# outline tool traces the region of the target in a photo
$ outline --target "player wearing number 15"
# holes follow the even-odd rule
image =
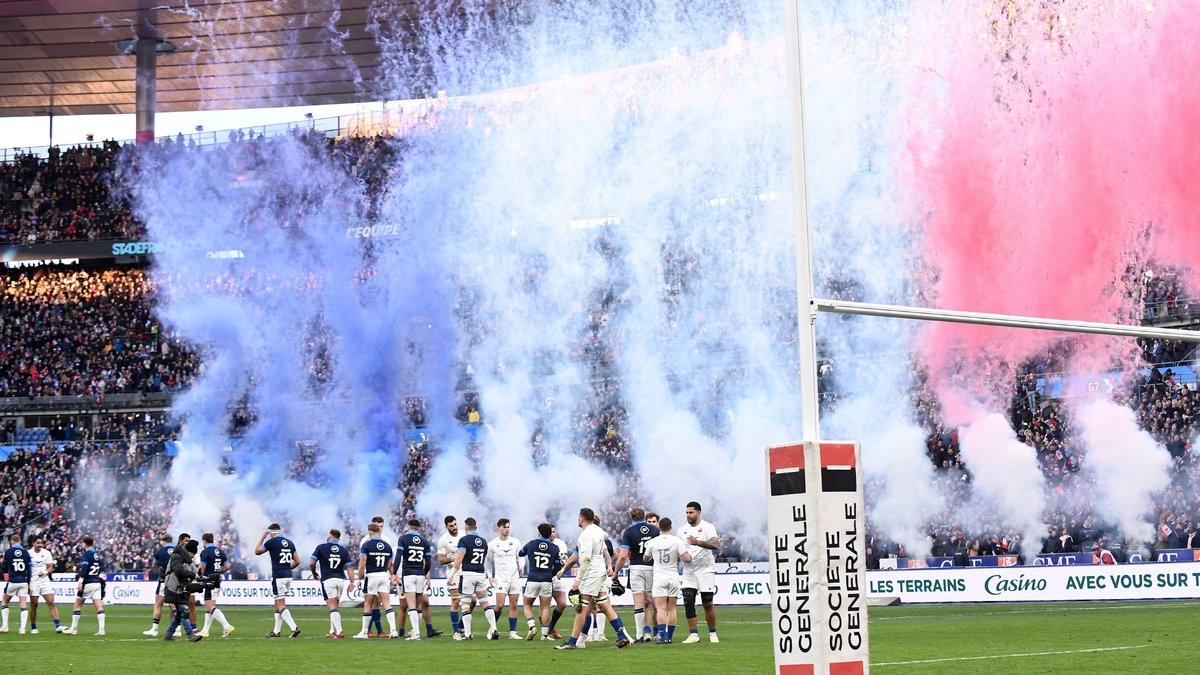
[[[316,579],[320,581],[322,593],[330,613],[330,631],[327,635],[328,638],[345,638],[339,609],[341,597],[349,584],[353,585],[353,569],[345,567],[349,552],[340,542],[341,532],[336,528],[330,530],[327,541],[317,546],[310,558],[310,569]],[[347,581],[347,571],[350,575]]]
[[[398,539],[396,566],[397,583],[401,586],[408,609],[408,618],[411,632],[407,639],[412,641],[421,640],[421,609],[426,589],[429,583],[430,566],[426,564],[432,554],[432,548],[428,540],[420,532],[421,522],[411,518],[407,523],[407,530]]]
[[[300,631],[286,606],[286,598],[289,594],[293,571],[299,564],[295,543],[281,534],[281,526],[277,523],[272,523],[260,538],[255,550],[256,555],[270,554],[272,573],[272,589],[275,607],[274,628],[266,637],[275,638],[280,637],[281,623],[286,622],[290,629],[292,639],[300,635]]]

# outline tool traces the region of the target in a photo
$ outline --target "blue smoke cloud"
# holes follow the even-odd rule
[[[748,550],[762,550],[765,528],[762,457],[765,446],[799,439],[800,428],[795,327],[794,260],[780,3],[764,1],[643,2],[466,3],[465,12],[404,20],[390,2],[373,5],[371,29],[384,53],[380,86],[395,99],[446,91],[450,97],[409,104],[404,138],[378,142],[389,166],[386,183],[374,186],[358,158],[314,150],[312,142],[293,137],[216,152],[143,154],[136,188],[139,213],[160,246],[155,268],[166,287],[158,309],[163,319],[204,351],[204,370],[174,408],[189,421],[171,480],[188,488],[180,523],[201,521],[229,508],[250,540],[269,519],[286,519],[298,536],[317,538],[343,514],[361,520],[400,504],[397,482],[404,465],[405,398],[423,395],[429,432],[440,448],[416,507],[425,516],[511,517],[520,529],[586,505],[638,503],[672,516],[694,498]],[[888,299],[903,282],[905,237],[877,234],[887,190],[878,174],[863,180],[862,162],[885,129],[869,105],[871,96],[890,97],[870,63],[844,59],[847,47],[831,39],[813,53],[813,89],[823,104],[809,106],[817,253]],[[631,457],[607,466],[578,454],[590,431],[578,422],[601,398],[624,412]],[[454,420],[460,384],[477,391],[486,421],[476,448]],[[887,8],[857,5],[854,12],[806,17],[815,32],[834,36],[852,18],[887,23]],[[226,450],[231,410],[245,401],[256,414],[234,449]],[[316,470],[298,479],[287,468],[302,446],[316,448]],[[419,38],[399,37],[415,25]]]

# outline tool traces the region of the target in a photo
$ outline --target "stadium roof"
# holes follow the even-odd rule
[[[122,54],[116,43],[139,35],[161,38],[173,43],[177,51],[158,55],[157,111],[164,112],[357,102],[379,98],[369,91],[380,61],[378,44],[368,30],[371,0],[78,0],[11,0],[0,3],[0,117],[54,114],[132,113],[135,107],[135,56]],[[400,11],[413,11],[414,0],[391,2],[390,20]]]

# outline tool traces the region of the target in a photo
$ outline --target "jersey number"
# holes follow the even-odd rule
[[[534,553],[534,566],[538,569],[550,569],[551,563],[551,555],[544,553]]]
[[[293,555],[292,551],[281,551],[279,555],[279,563],[284,564],[291,565],[293,561]]]
[[[330,569],[336,570],[341,566],[342,562],[340,556],[334,555],[329,555],[327,564]]]
[[[474,565],[478,565],[482,564],[486,553],[482,550],[475,550],[472,551],[470,563]]]
[[[410,549],[408,552],[407,561],[410,562],[421,563],[424,559],[424,549]]]
[[[387,553],[373,553],[369,554],[374,558],[374,567],[386,567],[389,556]]]
[[[668,566],[671,562],[671,552],[665,549],[661,549],[658,551],[659,555],[659,561],[663,564]]]
[[[12,566],[13,572],[22,572],[26,570],[26,566],[24,560],[18,559],[13,561]]]

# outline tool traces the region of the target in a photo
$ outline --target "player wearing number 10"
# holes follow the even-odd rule
[[[349,552],[340,542],[341,532],[335,528],[330,530],[327,541],[316,548],[310,558],[310,569],[316,579],[320,581],[322,593],[330,613],[330,631],[327,635],[328,638],[344,638],[344,634],[339,610],[340,600],[348,584],[353,585],[353,572],[345,566]],[[350,574],[349,582],[347,579],[348,570]]]
[[[286,606],[286,598],[290,593],[290,587],[292,579],[292,570],[299,565],[296,548],[293,542],[281,534],[281,525],[273,522],[261,536],[255,551],[256,555],[270,554],[272,573],[272,588],[275,606],[274,629],[267,637],[275,638],[280,637],[281,622],[286,622],[291,630],[290,637],[295,638],[301,633]]]
[[[19,634],[25,634],[28,617],[28,606],[29,589],[31,578],[31,567],[29,554],[21,545],[21,539],[19,534],[13,534],[11,538],[11,546],[4,555],[4,563],[3,568],[8,578],[3,595],[3,605],[0,615],[2,619],[0,626],[0,633],[9,633],[9,602],[14,596],[20,599],[20,623]]]

